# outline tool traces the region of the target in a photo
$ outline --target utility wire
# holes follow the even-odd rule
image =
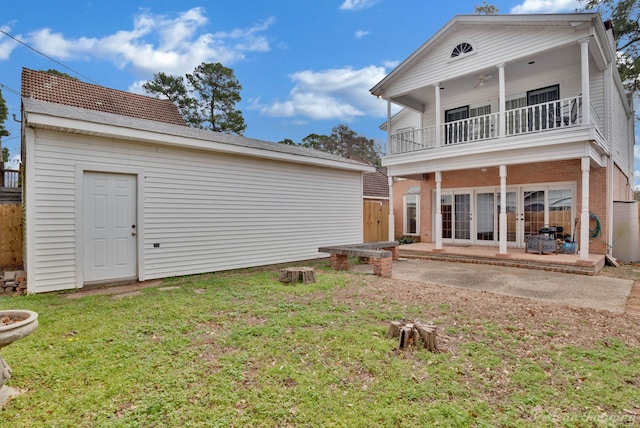
[[[64,64],[60,62],[32,47],[26,43],[10,34],[0,29],[0,33],[4,34],[18,43],[19,43],[31,50],[39,54],[70,71],[75,74],[82,77],[87,80],[95,84],[99,85],[98,83],[86,76],[72,69]]]
[[[1,83],[0,84],[0,88],[3,88],[20,96],[21,94],[17,91]]]

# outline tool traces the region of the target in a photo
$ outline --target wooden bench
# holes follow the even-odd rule
[[[365,261],[373,265],[374,275],[385,277],[392,277],[392,260],[397,259],[399,254],[397,241],[381,241],[379,242],[319,247],[318,252],[330,253],[330,264],[332,269],[339,270],[349,270],[348,259],[349,256],[357,256],[361,261]]]

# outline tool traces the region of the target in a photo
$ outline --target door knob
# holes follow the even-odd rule
[[[135,232],[131,232],[131,236],[136,236],[136,232],[134,231]]]

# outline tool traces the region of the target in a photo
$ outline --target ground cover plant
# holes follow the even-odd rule
[[[14,370],[9,385],[23,391],[0,411],[1,426],[166,427],[259,427],[522,426],[631,426],[640,422],[640,323],[637,318],[608,312],[567,307],[478,292],[328,270],[322,262],[316,266],[317,283],[285,285],[278,281],[278,268],[246,270],[169,279],[131,295],[63,293],[0,298],[0,309],[18,308],[38,311],[40,325],[33,334],[2,350],[2,355]],[[385,337],[390,321],[402,318],[436,322],[440,354],[418,349],[395,352],[396,340]]]

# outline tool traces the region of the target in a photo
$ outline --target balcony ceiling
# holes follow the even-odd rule
[[[525,79],[530,76],[556,69],[561,69],[572,65],[579,67],[580,61],[580,49],[573,44],[563,48],[529,57],[524,57],[506,64],[505,71],[505,77],[508,95],[509,91],[509,82],[518,81]],[[499,71],[497,67],[476,70],[472,73],[446,80],[440,82],[441,90],[441,98],[459,96],[465,94],[474,98],[490,97],[497,96],[499,81]],[[393,97],[392,101],[414,110],[423,111],[427,105],[435,104],[435,91],[433,86],[429,85],[400,96]],[[486,80],[483,85],[478,86],[480,76],[492,76]]]

